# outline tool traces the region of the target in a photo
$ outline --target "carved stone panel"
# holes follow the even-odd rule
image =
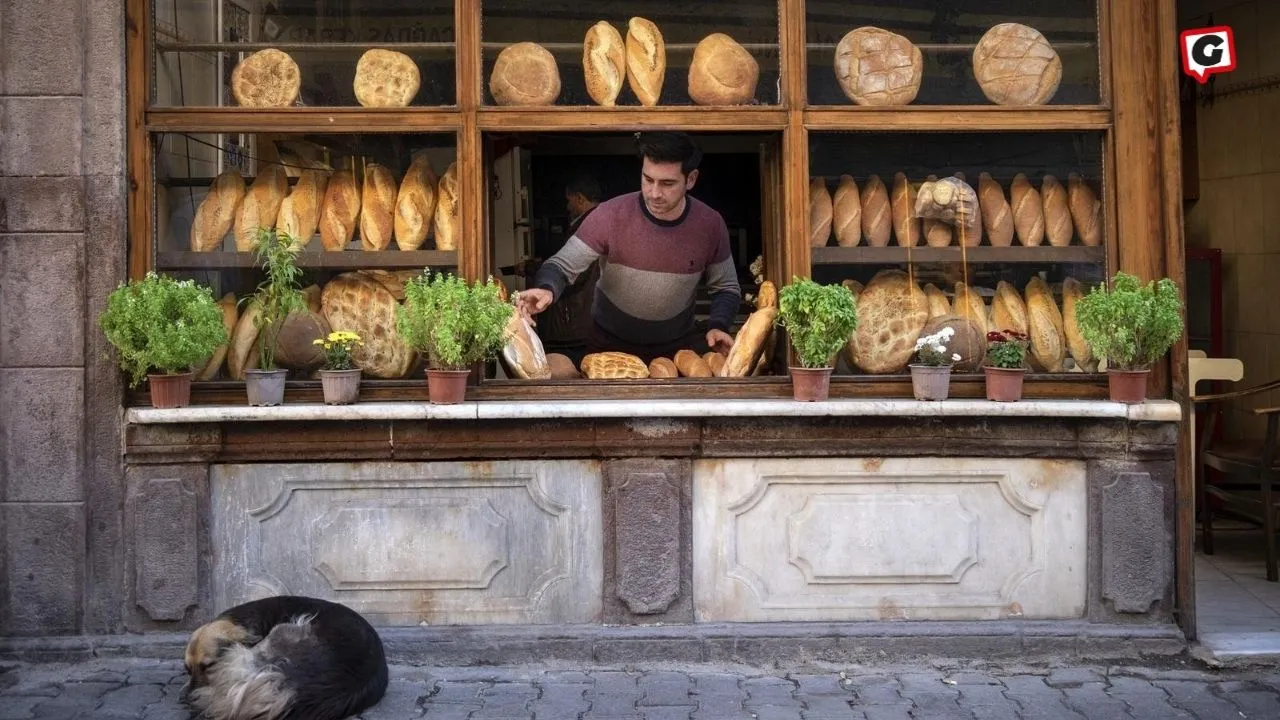
[[[127,535],[130,539],[135,604],[153,621],[182,621],[191,607],[200,604],[201,525],[201,495],[205,489],[205,469],[201,466],[150,466],[131,468],[127,475]]]
[[[1169,514],[1165,511],[1169,499],[1164,487],[1149,472],[1118,472],[1100,488],[1101,556],[1101,595],[1116,613],[1143,614],[1151,612],[1156,602],[1168,599],[1172,586],[1173,548]]]
[[[861,460],[819,459],[698,461],[694,464],[693,505],[695,604],[698,621],[937,620],[1081,617],[1085,610],[1087,542],[1085,465],[1081,462],[1011,459],[898,458]]]
[[[599,622],[601,613],[602,542],[599,468],[596,462],[542,461],[479,463],[385,463],[215,466],[212,473],[214,566],[213,593],[219,608],[271,594],[302,594],[343,602],[381,625]]]
[[[606,622],[624,624],[630,622],[688,622],[692,620],[690,588],[688,507],[690,464],[687,460],[637,458],[608,461],[604,467],[606,490],[604,516],[606,524],[606,560],[605,564]]]

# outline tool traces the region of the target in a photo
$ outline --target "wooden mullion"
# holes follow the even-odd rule
[[[153,147],[151,138],[145,128],[145,111],[150,101],[151,53],[150,20],[148,0],[126,0],[126,128],[128,187],[127,201],[128,275],[129,279],[140,279],[152,268],[154,239],[153,180]]]
[[[459,246],[459,273],[471,281],[486,276],[487,236],[485,218],[483,152],[477,121],[477,111],[481,102],[480,79],[482,65],[481,50],[481,0],[455,0],[455,16],[457,100],[461,113],[461,126],[458,136],[457,156],[459,184],[462,200],[461,206],[462,236]]]

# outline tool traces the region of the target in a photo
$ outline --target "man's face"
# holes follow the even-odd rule
[[[675,213],[680,207],[685,194],[693,187],[699,171],[694,170],[687,176],[683,173],[679,162],[668,162],[660,163],[644,158],[642,168],[642,193],[646,206],[650,213],[658,217],[664,217]]]
[[[581,193],[573,192],[566,192],[566,205],[570,218],[576,218],[588,209],[590,203]]]

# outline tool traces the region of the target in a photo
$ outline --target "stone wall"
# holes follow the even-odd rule
[[[124,0],[4,0],[0,10],[0,635],[99,633],[119,630],[123,563],[121,544],[120,382],[95,321],[107,294],[124,277],[126,256],[124,65]]]

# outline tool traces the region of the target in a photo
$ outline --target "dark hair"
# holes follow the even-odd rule
[[[635,134],[638,156],[660,163],[679,162],[683,173],[687,175],[698,167],[702,158],[702,151],[692,137],[683,132],[646,132]]]
[[[597,180],[592,176],[584,172],[581,172],[571,177],[565,187],[566,194],[580,194],[590,202],[598,203],[603,199],[603,193],[601,187]]]

